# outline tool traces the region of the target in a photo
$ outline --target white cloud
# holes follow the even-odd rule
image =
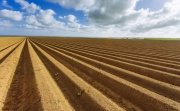
[[[123,18],[123,16],[128,16],[126,15],[132,12],[135,5],[138,0],[49,0],[49,2],[57,3],[64,7],[73,8],[77,10],[81,10],[85,12],[89,19],[90,20],[96,23],[105,24],[111,24],[115,22],[115,23],[119,21],[120,21],[121,18]]]
[[[75,18],[77,17],[71,14],[70,15],[63,17],[66,19],[67,19],[68,22],[73,22],[71,23],[78,22],[77,18]]]
[[[30,15],[26,17],[26,23],[27,23],[26,27],[29,28],[36,28],[34,29],[41,28],[47,29],[50,28],[55,28],[53,29],[57,28],[61,28],[65,27],[63,26],[64,24],[56,19],[54,16],[56,14],[53,10],[49,9],[47,10],[43,10],[41,9],[38,13],[34,15]]]
[[[46,0],[53,3],[57,3],[67,8],[73,8],[77,10],[89,11],[93,5],[95,5],[96,0]]]
[[[53,10],[49,9],[47,10],[41,10],[39,14],[37,14],[38,21],[42,23],[43,24],[48,26],[49,25],[56,24],[56,22],[59,22],[54,18],[55,12]]]
[[[180,9],[179,4],[180,6],[180,1],[178,0],[170,0],[166,3],[165,4],[163,8],[157,11],[150,11],[146,9],[135,10],[136,3],[140,0],[75,0],[49,0],[49,2],[57,3],[67,8],[73,8],[76,10],[82,10],[85,14],[86,15],[90,25],[80,28],[83,30],[91,29],[93,26],[94,30],[91,32],[96,31],[104,33],[108,35],[114,35],[113,32],[116,35],[124,35],[120,33],[125,33],[126,36],[135,36],[140,34],[144,35],[145,34],[149,35],[149,32],[156,32],[154,35],[159,34],[164,35],[168,35],[167,33],[170,33],[166,30],[173,29],[179,29],[180,19]],[[161,33],[157,33],[157,31],[156,30],[163,32],[167,32],[165,33],[166,34]]]
[[[38,27],[42,27],[43,25],[40,23],[39,22],[36,17],[35,15],[29,15],[31,16],[27,16],[25,20],[25,22],[28,24],[24,25],[28,28],[31,28],[38,29]]]
[[[23,0],[15,0],[15,2],[21,5],[23,10],[25,10],[29,13],[34,13],[39,10],[40,10],[40,7],[37,5],[33,3],[28,3],[27,1]]]
[[[15,0],[16,3],[20,4],[23,10],[26,10],[27,14],[26,12],[25,20],[25,24],[23,24],[24,27],[32,29],[47,29],[51,28],[56,29],[56,28],[60,29],[64,27],[64,24],[60,21],[58,21],[55,17],[56,13],[51,9],[45,9],[47,10],[40,9],[42,8],[34,3],[30,3],[25,0]]]
[[[158,11],[154,12],[149,12],[147,11],[145,16],[139,16],[139,19],[136,20],[136,24],[133,25],[136,27],[133,27],[132,31],[139,32],[144,32],[152,30],[164,28],[166,29],[166,27],[174,27],[179,28],[178,26],[180,23],[180,9],[178,5],[176,4],[180,4],[180,1],[178,0],[174,0],[167,2],[163,8]]]
[[[76,17],[77,16],[75,16],[71,14],[63,17],[59,16],[61,17],[59,17],[60,19],[65,21],[67,26],[67,27],[72,28],[79,30],[79,29],[81,26],[80,22],[79,24],[78,21]]]
[[[108,25],[117,24],[119,22],[123,21],[124,17],[127,19],[131,17],[127,17],[130,15],[134,12],[133,7],[134,9],[136,2],[139,0],[110,0],[112,1],[108,0],[98,0],[100,1],[96,1],[96,3],[92,8],[87,14],[90,20],[93,22],[104,25]]]
[[[48,9],[44,10],[39,6],[34,3],[30,3],[25,0],[15,0],[16,3],[18,3],[23,11],[23,13],[18,11],[8,10],[6,9],[0,10],[0,19],[2,19],[4,23],[8,24],[8,21],[3,20],[10,19],[16,21],[22,21],[20,25],[21,25],[29,30],[36,30],[42,32],[48,31],[49,35],[50,32],[58,34],[59,30],[68,32],[70,32],[66,34],[75,34],[85,36],[83,35],[94,36],[99,36],[108,37],[112,36],[116,37],[121,36],[125,37],[130,36],[169,36],[171,35],[176,36],[180,35],[180,9],[179,4],[180,6],[180,0],[169,0],[162,8],[157,11],[150,11],[149,9],[145,9],[135,10],[136,3],[140,0],[46,0],[53,3],[57,3],[62,6],[66,8],[71,8],[82,11],[87,19],[87,23],[85,24],[81,23],[76,16],[71,14],[64,16],[57,15],[52,9]],[[51,31],[55,29],[57,31]],[[4,2],[5,4],[8,2]],[[59,16],[59,18],[55,17]],[[5,1],[7,0],[2,0]],[[2,21],[1,24],[2,26]],[[35,31],[30,31],[33,32]]]
[[[21,21],[23,18],[23,14],[21,12],[17,11],[10,10],[6,9],[2,9],[4,10],[0,10],[0,18],[6,18],[16,21]]]

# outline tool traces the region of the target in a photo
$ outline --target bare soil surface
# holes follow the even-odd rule
[[[33,37],[35,38],[15,37],[2,37],[0,40],[0,110],[5,111],[180,111],[180,41],[147,40],[132,40],[110,39],[94,39],[72,38],[55,38],[51,37],[47,38]]]

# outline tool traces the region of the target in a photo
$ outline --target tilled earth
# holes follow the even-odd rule
[[[180,41],[156,40],[134,40],[112,39],[94,39],[72,38],[41,38],[21,37],[17,38],[5,37],[0,39],[0,110],[5,111],[180,111]]]

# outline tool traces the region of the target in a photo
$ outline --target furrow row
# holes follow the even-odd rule
[[[132,51],[125,49],[127,50],[121,49],[117,50],[119,49],[114,49],[110,48],[112,49],[105,47],[101,46],[97,47],[99,46],[91,46],[93,45],[82,43],[84,44],[80,43],[76,42],[78,43],[62,43],[65,44],[71,44],[79,46],[88,47],[102,50],[110,52],[120,53],[131,54],[141,56],[143,56],[148,57],[146,56],[153,58],[167,60],[174,62],[178,61],[179,63],[180,61],[180,59],[171,57],[164,57],[170,53],[167,53],[164,55],[148,54],[148,53],[152,53],[150,51],[145,53],[143,53],[143,50],[139,51],[130,50]],[[54,42],[57,44],[58,43],[59,45],[59,40],[58,42]],[[158,52],[157,54],[159,54]]]
[[[8,93],[8,89],[9,89],[14,76],[14,74],[16,70],[18,63],[20,59],[20,56],[24,46],[25,42],[25,41],[21,43],[13,52],[13,53],[10,54],[0,65],[0,93],[1,91],[0,96],[0,110],[2,110],[5,103],[5,99],[6,99]]]
[[[152,69],[159,70],[165,72],[172,73],[170,74],[175,74],[179,75],[180,74],[180,70],[169,67],[167,67],[159,65],[147,63],[146,62],[142,62],[135,60],[128,59],[124,57],[118,57],[106,54],[98,53],[97,52],[84,49],[85,50],[78,48],[76,48],[72,46],[73,47],[66,46],[62,45],[64,46],[54,45],[48,44],[49,45],[58,47],[56,48],[61,48],[62,50],[62,48],[66,50],[70,50],[72,52],[79,53],[83,53],[87,55],[88,54],[92,56],[98,56],[102,58],[107,58],[112,60],[114,61],[113,64],[117,66],[122,66],[116,63],[118,62],[131,63],[131,64],[136,65],[142,66],[141,68],[140,66],[140,71],[143,71],[144,74],[145,72],[148,73],[146,72],[151,73],[152,73],[152,71],[148,71]],[[129,70],[133,70],[133,68],[129,67]],[[142,67],[145,67],[144,71],[142,68]],[[162,73],[158,71],[157,71],[157,73]],[[105,61],[102,59],[101,59],[101,61]],[[123,64],[122,68],[124,66]],[[45,44],[47,44],[46,42]]]
[[[160,71],[155,70],[148,68],[144,68],[146,67],[139,66],[125,62],[117,61],[118,60],[113,60],[113,59],[100,56],[87,53],[81,51],[77,51],[65,48],[66,49],[60,48],[54,47],[53,45],[49,45],[47,46],[52,47],[58,50],[60,50],[67,53],[71,52],[70,55],[73,56],[77,57],[82,58],[82,59],[87,57],[92,59],[89,60],[92,61],[98,60],[98,62],[100,62],[104,64],[106,64],[106,66],[111,65],[116,66],[116,70],[117,69],[118,69],[117,67],[122,68],[127,70],[125,71],[132,71],[142,75],[157,79],[158,80],[159,80],[169,83],[179,86],[180,84],[180,76],[171,74],[172,73],[168,73]],[[100,66],[97,62],[93,63],[95,64],[99,67]],[[112,70],[108,69],[106,70],[110,71]],[[79,54],[80,56],[76,55]],[[83,58],[82,56],[83,54]],[[67,52],[68,51],[70,52]]]
[[[123,111],[124,109],[120,107],[111,100],[104,95],[96,89],[86,82],[81,78],[74,73],[65,66],[59,62],[43,50],[38,46],[32,43],[39,53],[38,55],[43,54],[40,56],[44,56],[48,62],[48,59],[51,63],[51,65],[55,65],[52,67],[56,67],[57,72],[59,76],[63,78],[63,80],[61,81],[55,80],[66,89],[64,89],[66,93],[66,94],[70,94],[71,91],[72,96],[70,95],[68,95],[70,99],[71,103],[73,101],[76,103],[72,103],[76,110],[99,110],[118,111]],[[64,83],[61,83],[62,82]]]
[[[165,59],[161,59],[153,58],[148,56],[144,56],[133,54],[121,52],[114,51],[104,50],[106,49],[101,49],[93,47],[87,47],[79,45],[71,45],[64,43],[65,44],[55,43],[50,43],[52,44],[56,44],[60,46],[60,45],[65,46],[63,45],[70,47],[78,48],[80,50],[82,49],[95,52],[103,54],[108,54],[109,56],[120,57],[121,57],[134,60],[145,62],[159,65],[166,66],[172,68],[179,69],[180,67],[180,62],[167,60]]]
[[[114,92],[120,95],[129,101],[136,105],[141,107],[144,110],[166,110],[164,109],[178,110],[179,105],[178,101],[179,100],[174,98],[176,97],[172,97],[173,94],[173,93],[177,96],[179,92],[179,89],[174,86],[170,87],[172,85],[165,85],[168,83],[159,82],[159,83],[156,88],[152,88],[152,86],[156,86],[155,83],[158,83],[158,81],[153,80],[149,78],[145,77],[141,75],[137,76],[138,75],[128,71],[118,70],[119,74],[127,73],[128,77],[127,76],[121,77],[106,71],[104,70],[107,68],[111,69],[115,70],[115,68],[113,69],[113,66],[101,63],[100,61],[92,60],[89,58],[85,57],[82,60],[83,56],[78,55],[74,56],[73,56],[72,52],[69,52],[65,54],[65,50],[60,49],[59,52],[57,49],[46,46],[43,46],[47,48],[45,50],[42,45],[40,47],[44,50],[49,51],[47,49],[51,50],[50,54],[58,55],[61,59],[65,59],[71,61],[71,65],[72,64],[77,67],[82,69],[83,71],[83,67],[87,72],[85,72],[95,80],[107,87],[109,88]],[[147,89],[142,87],[142,86],[137,85],[137,81],[139,78],[148,85],[143,87],[150,87],[153,89]],[[157,94],[164,91],[161,91],[157,92],[158,87],[164,88],[166,86],[165,90],[167,89],[164,94],[165,95],[159,94]],[[134,93],[131,95],[127,95],[127,91],[128,93],[130,91]],[[102,65],[98,65],[95,66],[93,62],[95,62],[97,63]],[[171,97],[167,98],[166,97],[164,97],[169,95]],[[136,82],[136,84],[134,84],[134,79]],[[169,90],[172,94],[168,93]],[[156,105],[152,103],[154,103],[155,101]],[[131,82],[130,79],[131,79],[133,80]],[[113,90],[112,88],[116,87]],[[171,88],[175,88],[176,89],[171,89]],[[165,103],[164,99],[165,100],[167,101]],[[108,81],[107,83],[104,81]],[[151,86],[150,82],[152,82]],[[177,101],[171,100],[173,99]],[[143,103],[144,105],[140,104]],[[127,78],[129,79],[128,81]],[[151,107],[150,109],[148,108]]]

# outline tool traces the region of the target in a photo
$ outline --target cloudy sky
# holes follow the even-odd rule
[[[180,0],[0,0],[0,35],[31,35],[54,36],[71,36],[94,37],[180,37]]]

